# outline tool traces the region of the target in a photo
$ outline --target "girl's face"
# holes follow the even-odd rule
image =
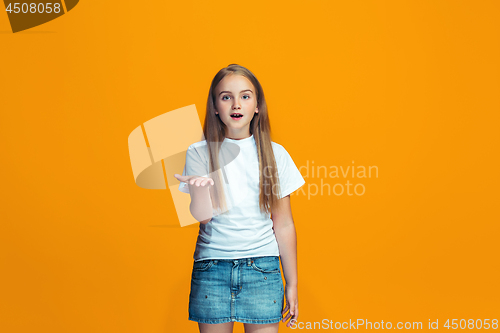
[[[226,126],[228,132],[226,136],[231,139],[241,139],[249,137],[250,133],[249,129],[251,120],[258,111],[257,104],[257,98],[255,88],[251,82],[245,77],[240,75],[230,74],[223,78],[216,87],[214,92],[216,103],[215,102],[216,112],[221,120]],[[242,115],[239,117],[231,117],[237,114]]]

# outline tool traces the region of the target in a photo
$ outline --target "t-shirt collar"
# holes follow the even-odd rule
[[[252,133],[251,136],[246,138],[235,140],[236,139],[231,139],[226,137],[223,142],[227,142],[235,144],[241,146],[250,144],[254,143],[254,137]]]

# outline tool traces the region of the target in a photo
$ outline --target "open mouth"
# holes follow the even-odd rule
[[[237,119],[242,117],[244,115],[236,113],[234,114],[233,114],[230,116],[234,119]]]

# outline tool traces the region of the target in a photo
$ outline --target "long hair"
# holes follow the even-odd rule
[[[210,88],[207,101],[206,115],[203,128],[204,135],[207,142],[209,160],[209,171],[214,181],[214,186],[210,187],[210,192],[213,208],[219,211],[227,211],[227,204],[225,198],[221,172],[219,164],[219,153],[221,145],[227,133],[225,125],[216,113],[216,102],[215,89],[221,80],[228,75],[241,75],[247,78],[253,85],[256,90],[258,113],[255,112],[249,128],[251,136],[253,134],[256,143],[259,163],[259,175],[260,183],[259,206],[261,212],[270,214],[273,208],[278,204],[280,189],[277,166],[271,143],[271,130],[267,106],[262,86],[253,73],[244,67],[236,64],[232,64],[220,70],[213,79]]]

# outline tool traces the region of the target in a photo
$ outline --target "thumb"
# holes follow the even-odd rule
[[[290,312],[291,316],[294,316],[296,312],[296,303],[297,302],[294,301],[290,302]]]

